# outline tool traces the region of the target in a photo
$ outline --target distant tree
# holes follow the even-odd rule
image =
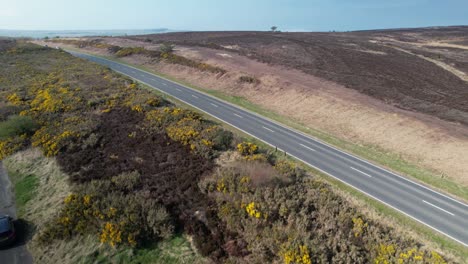
[[[166,43],[162,43],[164,44],[161,44],[160,48],[159,48],[161,52],[166,53],[172,53],[174,51],[175,45]]]
[[[276,31],[278,27],[276,26],[272,26],[271,29],[272,32],[275,32]]]
[[[44,39],[47,40],[50,38],[47,36],[45,36]]]

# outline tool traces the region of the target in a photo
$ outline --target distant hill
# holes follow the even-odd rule
[[[166,28],[161,28],[159,29],[153,29],[135,30],[131,29],[125,30],[126,29],[120,30],[54,30],[16,30],[0,29],[0,36],[11,37],[17,37],[40,38],[48,37],[51,38],[59,36],[63,38],[70,37],[97,36],[115,36],[136,35],[155,34],[159,33],[174,32]]]
[[[458,122],[468,125],[468,36],[468,26],[454,26],[450,27],[441,27],[377,30],[346,32],[250,32],[246,31],[232,32],[184,32],[139,36],[130,36],[125,38],[156,43],[170,42],[180,46],[196,46],[233,52],[266,63],[294,68],[342,85],[401,108],[433,115],[445,120]]]

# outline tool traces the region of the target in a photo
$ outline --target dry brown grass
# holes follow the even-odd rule
[[[77,237],[71,240],[55,241],[54,242],[40,247],[36,244],[37,242],[33,241],[28,247],[33,255],[35,263],[61,263],[65,264],[82,263],[83,258],[97,252],[100,246],[95,237],[94,236],[89,235],[85,237]]]
[[[34,200],[26,204],[24,218],[30,221],[33,221],[36,225],[41,226],[51,219],[60,207],[64,198],[69,194],[70,188],[67,183],[67,177],[60,169],[54,158],[45,158],[39,149],[30,149],[16,153],[5,160],[5,165],[9,171],[17,171],[22,175],[26,175],[30,174],[34,175],[38,178],[39,182]]]
[[[35,262],[40,263],[77,263],[83,257],[93,252],[98,245],[95,237],[83,237],[68,241],[54,241],[46,245],[40,245],[37,239],[38,233],[45,224],[52,219],[59,210],[63,203],[63,199],[70,193],[70,188],[67,182],[67,176],[60,169],[55,159],[44,157],[39,149],[27,149],[27,150],[19,152],[9,157],[5,160],[5,164],[9,171],[15,171],[22,175],[26,175],[31,174],[36,176],[38,180],[38,185],[34,199],[29,202],[25,205],[23,218],[28,221],[33,223],[37,228],[37,232],[33,235],[32,241],[28,244],[28,248],[32,255]]]
[[[441,177],[447,177],[468,187],[468,156],[465,152],[468,148],[468,129],[421,114],[417,114],[389,107],[366,96],[357,94],[344,88],[333,87],[324,82],[318,84],[323,86],[311,92],[302,89],[303,84],[297,83],[291,79],[282,79],[277,75],[265,75],[259,78],[262,82],[253,89],[251,85],[236,85],[236,73],[231,73],[221,79],[179,66],[159,64],[159,65],[146,64],[145,66],[205,88],[222,91],[232,95],[248,98],[251,102],[278,113],[284,116],[293,118],[308,126],[331,134],[355,143],[376,145],[393,153],[399,154],[405,159],[415,164],[438,172]],[[140,60],[136,58],[128,58],[128,62],[138,64]],[[313,87],[315,82],[310,82]]]
[[[465,151],[468,147],[468,127],[446,122],[430,116],[402,110],[344,87],[298,71],[265,64],[225,51],[232,57],[218,56],[219,51],[202,48],[178,46],[179,54],[198,59],[202,59],[206,62],[230,70],[222,78],[182,66],[161,63],[155,64],[147,58],[140,56],[131,56],[124,59],[129,63],[140,65],[207,89],[217,90],[233,95],[248,98],[251,102],[264,108],[294,119],[309,127],[320,130],[351,142],[364,145],[374,145],[391,153],[395,153],[412,163],[436,172],[441,178],[447,178],[468,187],[468,156]],[[248,72],[262,82],[256,85],[238,83],[238,78]]]

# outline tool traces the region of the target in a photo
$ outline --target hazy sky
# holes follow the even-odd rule
[[[217,0],[134,0],[128,1],[118,0],[0,0],[0,29],[30,29],[53,30],[76,29],[137,29],[166,28],[178,30],[266,30],[276,24],[281,30],[288,31],[304,30],[311,31],[346,30],[453,25],[468,25],[468,0],[275,0],[233,0],[227,1]]]

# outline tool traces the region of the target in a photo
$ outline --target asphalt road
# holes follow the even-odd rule
[[[182,85],[127,65],[81,53],[69,52],[74,55],[109,67],[114,70],[146,84],[154,88],[172,96],[268,144],[286,152],[297,159],[354,188],[398,211],[468,247],[468,205],[449,196],[441,193],[354,156],[346,153],[304,134],[263,117]]]
[[[8,215],[15,219],[16,219],[16,211],[12,189],[11,182],[5,170],[2,162],[0,160],[0,214],[4,215]],[[18,242],[9,247],[5,249],[0,249],[0,263],[11,264],[25,264],[32,263],[32,258],[26,247],[25,243],[21,241]]]

